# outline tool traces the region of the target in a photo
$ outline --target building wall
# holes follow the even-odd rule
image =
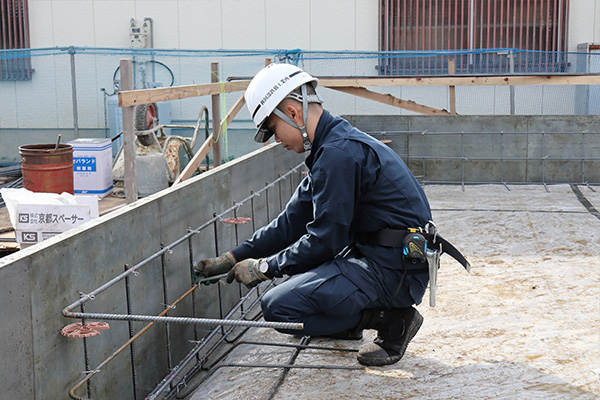
[[[570,4],[569,27],[569,51],[576,52],[578,43],[600,43],[600,0],[571,0]]]
[[[130,0],[29,0],[30,8],[31,48],[63,46],[116,47],[128,47],[130,19],[134,18],[139,22],[148,17],[153,19],[155,48],[199,49],[285,49],[300,48],[304,50],[378,50],[378,0]],[[578,43],[600,41],[600,0],[570,0],[569,51],[576,51]]]
[[[93,131],[103,136],[113,136],[117,133],[108,129],[115,98],[112,79],[121,58],[131,58],[115,52],[109,55],[92,53],[95,48],[126,48],[130,46],[130,21],[133,17],[139,27],[147,17],[152,19],[154,47],[158,49],[209,49],[275,50],[269,54],[236,58],[225,55],[212,55],[201,59],[183,56],[157,57],[173,71],[176,86],[210,81],[210,62],[220,62],[222,79],[231,76],[252,76],[263,66],[266,57],[273,57],[277,49],[373,51],[378,49],[378,0],[56,0],[29,0],[31,47],[37,49],[73,46],[90,47],[90,52],[80,52],[75,55],[78,127],[80,131]],[[53,143],[60,131],[65,141],[73,137],[74,117],[70,58],[66,52],[60,55],[36,56],[31,59],[34,70],[32,81],[0,81],[0,163],[18,162],[18,145],[28,143]],[[516,115],[573,114],[576,94],[574,87],[557,87],[530,86],[515,88]],[[509,89],[505,87],[458,87],[456,91],[457,113],[465,115],[505,115],[510,113]],[[600,0],[570,0],[569,50],[576,51],[578,43],[600,41]],[[324,89],[327,108],[336,114],[409,115],[413,112]],[[376,75],[377,60],[368,58],[344,60],[331,58],[306,61],[303,66],[316,76]],[[374,90],[439,109],[449,109],[449,87],[381,87]],[[170,115],[175,123],[194,124],[201,106],[211,106],[210,97],[196,98],[170,102]],[[236,129],[246,129],[252,124],[245,107],[234,121]],[[225,95],[225,109],[235,103],[240,93]],[[589,110],[600,109],[600,96],[595,92],[583,96],[599,103]],[[572,70],[576,62],[570,60]]]
[[[154,48],[201,49],[248,49],[301,48],[305,50],[377,50],[377,1],[369,0],[162,0],[30,0],[31,48],[62,46],[129,47],[130,18],[135,18],[140,24],[146,16],[153,19]]]

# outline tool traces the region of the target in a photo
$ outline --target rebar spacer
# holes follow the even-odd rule
[[[99,330],[106,330],[110,329],[109,323],[103,322],[88,322],[84,324],[80,323],[74,323],[66,326],[61,330],[61,334],[66,337],[78,338],[95,336],[100,334]]]

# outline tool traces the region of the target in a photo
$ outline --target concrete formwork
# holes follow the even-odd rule
[[[2,398],[55,399],[68,397],[68,392],[82,377],[85,369],[82,339],[64,337],[59,333],[64,326],[79,321],[63,317],[61,310],[78,299],[80,293],[89,293],[123,272],[127,264],[130,268],[186,234],[188,228],[195,228],[249,195],[250,191],[259,189],[302,162],[302,157],[284,150],[281,146],[271,145],[171,188],[153,195],[36,245],[0,259],[0,295],[2,323],[0,329],[0,353],[4,355],[0,383],[3,390]],[[189,351],[192,325],[169,324],[169,332],[160,324],[135,341],[137,364],[144,366],[136,371],[140,393],[148,393],[168,371],[169,359],[175,363]],[[158,315],[165,307],[161,259],[157,258],[140,269],[140,278],[130,277],[132,311],[136,314]],[[115,360],[92,379],[92,392],[95,398],[131,398],[131,364],[128,351],[119,354]],[[203,231],[191,240],[195,261],[229,249],[252,233],[252,225],[237,229],[234,225],[219,224],[214,228]],[[183,250],[165,253],[167,302],[173,301],[190,287],[190,258],[186,243]],[[114,322],[108,331],[87,339],[89,368],[95,368],[129,338],[128,323]],[[85,312],[127,313],[124,282],[119,282],[94,299],[85,303]],[[221,297],[226,308],[239,298],[238,289],[231,287],[223,292],[208,289],[197,301],[198,317],[216,318],[219,314],[215,299]],[[254,223],[259,227],[277,214],[299,178],[275,196],[261,196],[254,203],[257,219]],[[188,300],[169,312],[169,316],[191,316],[191,305]],[[170,336],[171,355],[165,349],[166,335]],[[135,321],[132,326],[136,332],[145,324]],[[240,216],[250,211],[245,205],[238,210]],[[77,394],[86,396],[85,385]],[[270,208],[270,217],[263,211]]]
[[[59,332],[62,327],[76,321],[62,317],[61,310],[79,297],[79,292],[88,293],[123,272],[126,265],[133,266],[185,234],[188,227],[194,228],[277,177],[302,161],[302,157],[272,145],[193,179],[177,187],[163,191],[33,247],[0,259],[0,300],[3,304],[0,348],[5,360],[0,379],[6,398],[66,398],[68,390],[80,379],[85,368],[82,340],[62,337]],[[536,264],[547,264],[543,238],[559,240],[547,234],[553,227],[564,225],[572,206],[578,213],[572,233],[577,233],[580,225],[595,227],[597,220],[568,195],[569,207],[551,206],[557,197],[549,196],[544,200],[553,213],[541,207],[538,214],[531,203],[522,210],[497,210],[514,200],[507,196],[506,203],[493,203],[504,194],[485,188],[486,197],[478,203],[471,192],[426,186],[436,217],[440,216],[441,227],[458,233],[447,235],[477,264],[484,265],[485,269],[475,268],[472,281],[466,280],[458,266],[444,285],[453,279],[460,284],[455,290],[440,291],[440,303],[451,318],[463,321],[461,303],[451,307],[448,296],[479,292],[478,285],[510,295],[515,287],[530,294],[517,280],[507,280],[508,286],[500,283],[505,277],[502,264],[520,263],[510,273],[525,273],[529,280],[536,280]],[[428,346],[416,349],[417,358],[406,359],[415,371],[408,375],[391,367],[369,376],[394,377],[384,383],[377,380],[370,384],[379,391],[382,385],[393,385],[403,378],[416,384],[417,392],[425,391],[441,362],[459,370],[471,361],[487,365],[485,336],[497,332],[487,328],[490,322],[505,324],[506,318],[487,319],[489,314],[504,313],[504,303],[483,304],[480,315],[469,322],[480,340],[467,346],[458,360],[453,345],[462,332],[460,324],[454,325],[434,310],[423,310],[430,321],[440,321],[447,351],[435,358]],[[170,324],[169,332],[162,324],[135,342],[137,362],[144,367],[137,372],[140,393],[149,393],[167,373],[170,357],[174,363],[190,349],[191,326]],[[140,278],[131,277],[132,307],[135,314],[155,315],[164,309],[161,262],[160,258],[143,267]],[[96,398],[131,398],[131,363],[126,351],[92,380],[92,392]],[[191,240],[195,260],[225,251],[252,233],[252,225],[236,227],[218,224],[216,230],[205,229]],[[114,322],[110,330],[89,339],[89,367],[94,368],[129,337],[127,323]],[[169,272],[166,277],[169,301],[190,287],[190,260],[186,251],[177,251],[164,257]],[[442,117],[411,118],[403,127],[396,123],[398,117],[372,119],[373,126],[362,125],[368,121],[358,118],[352,121],[367,131],[420,130],[434,121],[447,132],[460,117],[449,117],[447,125],[439,125]],[[583,288],[597,299],[597,275],[591,289],[581,274],[591,274],[590,267],[599,260],[592,250],[599,245],[595,235],[591,247],[588,241],[590,228],[576,238],[575,250],[586,250],[586,255],[574,264],[582,267],[573,288]],[[223,293],[216,286],[204,291],[196,303],[202,317],[218,318],[217,298],[224,298],[224,307],[234,304],[239,296],[238,287],[228,286]],[[124,283],[120,283],[86,304],[86,312],[126,313]],[[471,142],[470,149],[495,156],[499,150],[529,153],[535,151],[529,140],[510,142],[494,142],[499,136],[486,134]],[[261,196],[254,205],[258,211],[253,225],[262,226],[283,207],[282,200],[290,196],[296,180],[278,196]],[[571,363],[565,379],[570,385],[583,388],[585,395],[597,393],[597,384],[586,377],[582,382],[570,377],[582,370]],[[409,136],[398,133],[390,144],[399,154],[409,154],[415,146],[420,151],[431,145],[409,142]],[[551,291],[531,314],[543,312],[548,305],[560,307],[568,291]],[[492,181],[498,176],[498,163],[493,161],[479,163],[472,173],[481,172],[481,179]],[[552,334],[552,320],[543,320],[539,333],[519,342],[523,350],[536,340]],[[427,165],[426,173],[435,172],[457,182],[456,165]],[[530,177],[528,165],[516,161],[504,164],[512,173]],[[414,344],[439,340],[440,335],[425,328]],[[452,142],[435,142],[439,149],[454,157],[459,148]],[[168,315],[187,316],[192,315],[190,302],[184,302]],[[498,357],[504,363],[514,365],[500,352],[512,345],[511,336],[498,345]],[[477,119],[477,128],[485,132],[497,117]],[[515,129],[539,123],[525,118],[510,122]],[[549,277],[556,286],[569,277],[558,271]],[[486,203],[490,210],[456,214],[458,209],[477,208]],[[562,265],[579,253],[572,248],[567,254],[556,258]],[[511,329],[534,329],[529,321],[520,320]],[[465,373],[465,380],[451,382],[458,398],[467,377]],[[569,309],[557,308],[562,325],[569,317]],[[597,117],[589,117],[588,130],[596,132]],[[541,256],[526,244],[532,234]],[[554,345],[539,351],[556,352],[563,342],[557,340]],[[497,247],[512,238],[520,247]],[[245,204],[238,209],[238,215],[247,215],[252,211]],[[169,355],[165,349],[166,335],[170,335],[172,351]],[[390,396],[411,395],[411,385],[404,392],[391,392]],[[474,346],[478,353],[474,360],[466,358]],[[410,165],[418,176],[420,160]],[[500,381],[492,381],[488,398],[493,398],[494,385]],[[596,366],[586,358],[585,371]],[[519,303],[522,312],[528,305],[527,298]],[[554,368],[544,352],[540,359]],[[322,389],[305,386],[313,395]],[[494,235],[488,239],[492,223],[496,223]],[[518,374],[518,369],[509,369],[511,379]],[[593,352],[586,346],[578,355]],[[333,392],[330,398],[339,398],[340,393]],[[134,322],[137,331],[144,323]],[[519,226],[518,235],[514,236],[514,226]],[[460,236],[461,231],[470,231],[470,235]],[[594,336],[588,328],[585,338]],[[482,368],[483,378],[490,369]],[[437,376],[444,378],[445,368]],[[534,233],[526,234],[527,226]]]
[[[375,116],[349,116],[349,120],[358,128],[372,133],[375,137],[392,140],[390,146],[404,157],[414,174],[430,182],[482,183],[493,182],[526,183],[600,183],[600,118],[595,116]]]

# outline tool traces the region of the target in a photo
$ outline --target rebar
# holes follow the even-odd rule
[[[128,276],[137,272],[138,269],[149,263],[166,252],[177,246],[191,237],[217,221],[238,207],[236,205],[215,216],[215,217],[196,228],[188,231],[188,233],[173,242],[159,251],[149,256],[131,268],[87,294],[85,294],[79,299],[65,308],[62,312],[64,316],[73,318],[71,311],[103,292]],[[268,190],[269,185],[253,193],[249,196],[237,204],[244,204],[252,198],[259,196],[264,192]],[[296,172],[304,164],[301,163],[283,175],[279,179]]]
[[[176,378],[200,352],[220,333],[223,327],[219,326],[214,329],[200,342],[176,365],[168,376],[161,382],[159,386],[154,389],[151,394],[147,396],[148,400],[156,399],[160,394],[166,392],[166,390]],[[262,295],[258,295],[259,285],[251,290],[243,297],[237,303],[224,318],[227,319],[231,318],[239,310],[244,302],[256,293],[257,297],[253,303],[254,304],[258,303],[266,291]],[[212,348],[207,351],[207,355],[209,355],[222,343],[226,341],[226,336],[230,331],[225,332],[227,333],[222,334]],[[192,369],[191,373],[192,375],[200,369],[202,362],[196,364],[196,367]],[[276,281],[273,281],[267,286],[270,287],[275,284]],[[242,318],[245,316],[242,313]],[[230,329],[234,328],[232,325]]]
[[[271,400],[285,379],[293,365],[300,352],[303,348],[297,347],[294,351],[289,358],[287,364],[289,365],[285,367],[284,366],[277,380],[271,388],[269,392],[266,397],[266,400]],[[303,336],[301,340],[300,345],[309,345],[311,338],[307,336]]]
[[[162,253],[160,257],[161,261],[161,271],[163,294],[163,304],[165,305],[167,312],[170,310],[168,298],[166,270],[165,253]],[[170,326],[168,322],[165,324],[166,334],[166,338],[167,362],[167,366],[168,370],[172,370],[172,358],[171,341],[171,337]],[[161,248],[165,246],[161,242]]]
[[[194,269],[193,260],[193,251],[192,240],[191,236],[188,240],[189,267],[190,271],[190,285],[192,286],[194,285],[193,278]],[[192,306],[192,315],[195,319],[197,316],[195,291],[191,292]],[[194,332],[194,340],[198,342],[198,334],[197,325],[194,324],[193,330]],[[188,230],[189,232],[189,227]]]
[[[212,224],[216,227],[216,221],[223,221],[223,216],[236,210],[243,204],[266,192],[269,187],[295,173],[304,164],[299,164],[267,186],[257,191],[228,209],[219,214],[214,214],[213,218],[195,229],[187,228],[187,233],[169,245],[161,244],[161,249],[132,267],[125,266],[125,271],[89,293],[81,293],[80,299],[63,309],[63,316],[71,318],[80,318],[83,322],[87,319],[114,320],[128,321],[129,327],[129,340],[106,359],[93,371],[89,371],[89,362],[87,352],[87,343],[84,337],[84,348],[86,368],[86,376],[75,385],[69,392],[69,396],[75,399],[84,400],[74,392],[85,383],[88,387],[88,398],[91,397],[90,379],[123,350],[129,346],[157,321],[167,324],[167,350],[169,374],[174,378],[178,367],[172,368],[169,324],[173,323],[184,324],[193,324],[195,331],[194,339],[197,340],[196,325],[208,325],[217,326],[225,334],[224,326],[235,327],[266,327],[278,329],[302,330],[303,324],[268,322],[229,319],[233,314],[233,310],[225,318],[215,319],[197,318],[195,314],[195,306],[193,306],[193,317],[170,317],[165,314],[188,295],[193,294],[198,285],[194,286],[172,304],[168,305],[168,298],[166,276],[166,254],[172,253],[174,248],[187,240],[191,276],[193,276],[193,251],[191,243],[191,238]],[[141,268],[157,259],[159,256],[161,260],[163,287],[163,300],[166,308],[157,316],[133,314],[131,309],[129,287],[129,278],[131,274],[138,275]],[[101,313],[88,313],[83,309],[86,302],[94,299],[99,295],[123,279],[126,290],[127,314]],[[135,363],[135,353],[132,345],[131,349],[132,373],[135,397],[137,390]],[[130,326],[133,321],[150,322],[134,336]],[[214,277],[202,279],[198,283],[222,279],[226,274]],[[255,288],[240,300],[240,305],[251,295],[258,292],[259,288]],[[215,229],[215,244],[218,251],[218,237]],[[170,386],[173,379],[165,379],[166,384]],[[73,312],[78,306],[82,312]],[[219,302],[222,297],[219,291]],[[221,317],[223,315],[221,303]],[[194,358],[200,353],[196,352]]]
[[[138,400],[138,390],[136,368],[135,353],[135,349],[133,341],[130,346],[130,355],[132,374],[132,381],[134,400]],[[132,314],[132,309],[130,287],[129,277],[125,278],[126,293],[127,313],[128,315]],[[132,321],[128,321],[128,328],[129,338],[130,340],[134,337],[133,330],[133,326]],[[125,265],[125,270],[128,270],[128,265]]]
[[[95,370],[90,371],[86,371],[87,375],[74,386],[69,390],[69,395],[72,399],[81,400],[85,400],[85,399],[75,394],[75,391],[85,383],[89,385],[89,381],[93,375],[101,371],[104,366],[106,365],[126,348],[130,345],[139,337],[152,326],[156,322],[150,322],[135,335],[127,341],[114,352],[110,356],[97,366]],[[185,298],[193,291],[197,289],[197,286],[194,286],[177,299],[171,306],[175,306],[181,301]],[[158,315],[160,316],[165,314],[169,309],[165,309]]]
[[[153,316],[149,315],[137,315],[98,313],[93,313],[71,312],[69,317],[74,318],[83,318],[95,320],[137,321],[144,322],[160,322],[167,323],[190,324],[224,326],[264,327],[285,330],[303,330],[303,324],[301,323],[267,322],[233,320],[200,318],[182,317]],[[170,311],[168,306],[165,311]]]

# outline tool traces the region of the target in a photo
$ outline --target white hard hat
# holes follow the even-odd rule
[[[311,83],[315,89],[318,83],[318,79],[305,72],[298,67],[290,64],[270,64],[257,73],[248,86],[244,95],[248,109],[253,120],[258,129],[255,135],[254,140],[258,142],[266,142],[274,133],[262,125],[275,110],[278,105],[295,89],[307,83]],[[318,96],[304,95],[305,102],[322,102]],[[296,99],[303,102],[303,99],[296,96]],[[304,89],[302,93],[307,93]]]

